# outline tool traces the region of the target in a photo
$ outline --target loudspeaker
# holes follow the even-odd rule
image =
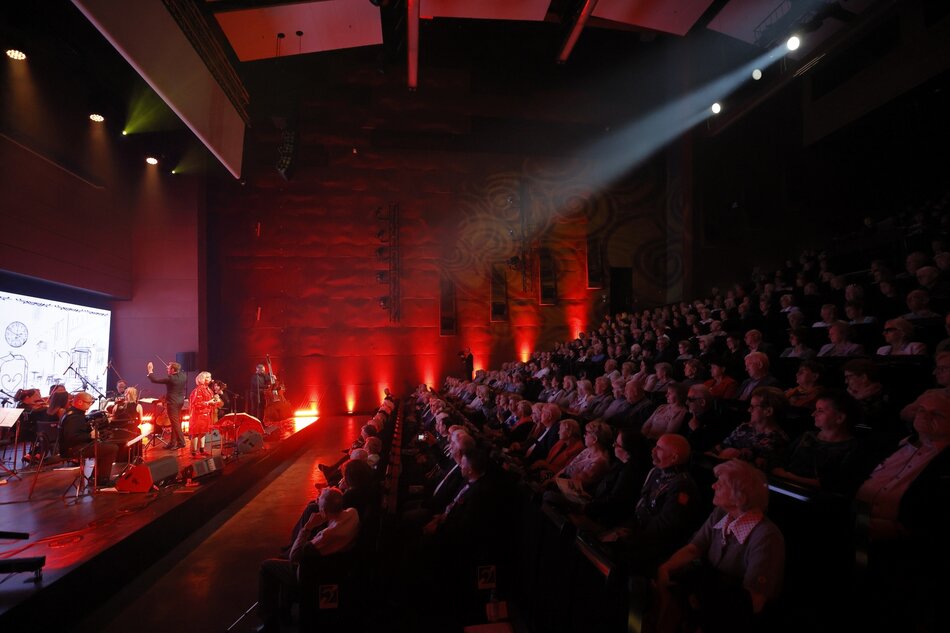
[[[221,472],[224,467],[223,459],[218,455],[213,457],[194,461],[182,471],[182,480],[192,479],[196,479]]]
[[[169,479],[176,477],[179,472],[177,458],[173,456],[167,456],[151,462],[143,462],[140,457],[130,463],[116,480],[115,487],[119,492],[148,492],[153,486],[157,486]]]
[[[197,354],[196,352],[178,352],[176,355],[176,360],[181,366],[182,371],[191,372],[196,370]]]
[[[238,435],[236,442],[236,450],[240,455],[257,452],[263,449],[264,440],[262,435],[259,431],[252,429],[247,429]]]

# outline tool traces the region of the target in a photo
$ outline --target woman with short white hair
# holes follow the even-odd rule
[[[657,580],[662,594],[662,617],[665,623],[660,629],[666,631],[689,605],[698,605],[696,612],[701,630],[747,630],[751,628],[752,618],[779,595],[784,575],[785,553],[784,537],[778,527],[765,516],[768,503],[768,486],[765,474],[747,462],[736,459],[715,466],[713,470],[718,480],[713,484],[715,509],[690,542],[659,567]],[[730,581],[740,583],[743,590],[729,591]],[[689,565],[697,559],[702,563],[698,568]]]
[[[192,447],[191,452],[193,458],[199,454],[206,455],[205,447],[205,435],[209,432],[212,421],[212,416],[220,401],[215,396],[209,386],[212,377],[210,372],[202,371],[195,376],[196,387],[189,396],[190,415],[189,422],[189,433]]]

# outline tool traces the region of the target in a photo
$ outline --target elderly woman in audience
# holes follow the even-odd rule
[[[796,374],[796,386],[786,391],[785,395],[788,400],[789,406],[803,408],[814,409],[815,402],[820,396],[823,390],[819,383],[823,367],[815,361],[805,360],[800,364]]]
[[[658,362],[655,367],[655,373],[647,378],[643,388],[648,392],[655,393],[660,392],[664,392],[669,384],[673,383],[673,368],[671,364],[666,362]]]
[[[926,346],[920,342],[911,341],[914,331],[913,325],[905,319],[899,317],[886,321],[883,331],[884,337],[887,344],[879,348],[875,354],[882,356],[900,356],[927,355]]]
[[[850,326],[844,322],[838,321],[831,324],[828,328],[828,337],[830,342],[822,346],[818,353],[818,357],[841,357],[858,356],[863,355],[864,351],[861,345],[849,341],[850,333]]]
[[[716,399],[730,400],[735,399],[738,393],[739,385],[736,380],[726,374],[726,370],[727,366],[725,361],[719,358],[713,357],[709,363],[711,378],[703,384],[709,391],[710,397]]]
[[[570,411],[576,406],[579,396],[576,378],[572,375],[565,375],[563,378],[563,386],[562,391],[556,400],[556,404],[566,411]]]
[[[740,425],[708,454],[724,460],[737,458],[750,462],[761,469],[770,469],[781,460],[788,442],[788,437],[779,425],[778,420],[787,405],[785,397],[781,390],[773,387],[760,387],[753,392],[749,403],[750,421]]]
[[[790,346],[784,350],[780,355],[781,358],[789,358],[810,359],[816,357],[816,352],[807,346],[808,332],[808,328],[796,328],[789,331],[789,342]]]
[[[556,474],[555,478],[561,478],[570,479],[590,493],[609,468],[610,460],[610,451],[613,441],[613,431],[609,425],[600,421],[592,421],[587,425],[584,435],[584,449]]]
[[[675,433],[679,432],[688,413],[686,405],[687,386],[671,382],[666,389],[666,403],[658,407],[642,426],[641,433],[646,437],[654,440],[667,433]]]
[[[582,512],[585,518],[573,516],[572,520],[581,527],[593,528],[597,531],[613,526],[632,517],[649,465],[649,451],[643,437],[633,429],[625,429],[618,432],[613,443],[613,451],[615,459],[607,472],[594,489],[589,502],[583,505],[574,505],[568,509],[578,512]]]
[[[868,473],[871,467],[862,463],[863,451],[859,451],[859,442],[854,436],[854,404],[850,397],[841,392],[830,392],[819,397],[812,414],[817,432],[807,431],[792,444],[788,456],[783,465],[772,469],[772,474],[787,479],[804,486],[842,494],[848,496],[853,495],[859,484]]]
[[[533,473],[532,477],[541,481],[545,481],[564,468],[584,449],[584,438],[577,421],[572,419],[565,419],[560,421],[558,432],[558,439],[550,449],[546,457],[532,463],[530,468]]]
[[[765,475],[745,462],[733,459],[713,468],[718,480],[713,484],[715,509],[688,545],[677,551],[658,568],[657,583],[661,593],[661,614],[659,630],[675,630],[683,609],[696,608],[697,626],[703,630],[743,631],[753,629],[753,617],[779,596],[784,577],[785,545],[782,533],[765,515],[768,503],[768,488]],[[690,565],[699,559],[700,566]]]
[[[877,368],[872,361],[865,359],[854,359],[844,364],[842,368],[844,379],[848,394],[856,401],[863,416],[863,423],[875,430],[887,432],[892,430],[891,411],[890,399],[879,379],[879,374]]]
[[[688,387],[697,384],[702,384],[705,379],[705,367],[702,361],[696,358],[685,361],[683,366],[684,380],[681,382]]]
[[[568,414],[575,417],[583,417],[583,415],[592,405],[592,401],[595,394],[592,382],[586,379],[577,380],[577,396],[572,406],[567,409]]]

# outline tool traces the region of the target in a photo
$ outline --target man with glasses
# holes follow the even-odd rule
[[[932,392],[939,392],[950,394],[950,348],[946,351],[938,351],[935,357],[935,366],[933,372],[936,382],[940,387],[923,392],[926,393]],[[914,419],[918,406],[919,397],[918,399],[904,407],[899,415],[904,422],[912,423]]]
[[[945,616],[941,613],[948,589],[947,569],[950,564],[950,547],[946,538],[950,530],[950,449],[950,395],[942,390],[930,390],[921,395],[915,403],[912,434],[901,442],[897,450],[878,465],[859,489],[855,498],[859,527],[865,531],[870,589],[866,594],[869,606],[880,604],[896,605],[897,609],[879,613],[887,620],[879,630],[907,628],[909,616],[917,620],[918,630],[941,630],[942,626],[934,624]]]
[[[86,413],[94,402],[94,398],[87,392],[79,392],[73,398],[72,405],[66,410],[61,425],[61,453],[65,457],[82,459],[96,457],[96,486],[101,487],[111,486],[111,476],[112,468],[120,448],[115,444],[107,442],[100,442],[96,445],[93,437],[91,424],[86,417]]]

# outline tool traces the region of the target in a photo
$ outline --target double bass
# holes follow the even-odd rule
[[[269,355],[265,355],[267,371],[269,376],[270,384],[266,393],[266,405],[263,414],[263,422],[276,422],[293,416],[293,407],[287,399],[285,395],[285,388],[283,384],[278,381],[276,376],[273,372],[271,361]]]

